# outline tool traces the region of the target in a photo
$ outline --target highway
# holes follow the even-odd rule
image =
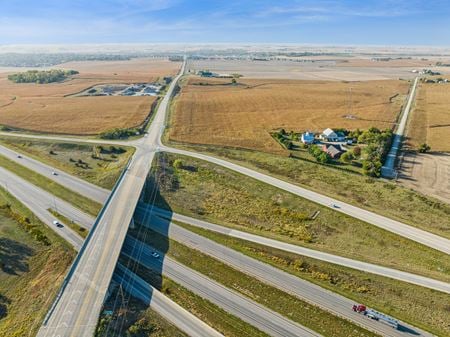
[[[222,159],[207,155],[169,147],[160,144],[161,151],[183,155],[207,161],[221,166],[258,180],[319,204],[326,207],[330,207],[335,211],[340,212],[368,223],[422,244],[450,255],[450,240],[420,229],[352,205],[336,199],[332,198],[273,177],[248,168]]]
[[[410,112],[416,89],[419,78],[420,77],[416,77],[413,83],[410,94],[399,124],[395,132],[394,137],[391,148],[387,156],[381,172],[383,177],[392,178],[396,177],[396,173],[394,168],[397,156],[398,153],[401,147],[404,134],[408,118]]]
[[[398,330],[394,330],[390,327],[380,322],[367,319],[366,317],[351,310],[354,301],[338,294],[332,292],[265,263],[259,261],[190,231],[172,222],[169,222],[162,219],[147,218],[146,225],[150,228],[164,235],[193,249],[195,249],[220,261],[261,281],[308,302],[336,315],[344,318],[376,333],[386,336],[398,337],[413,336],[431,336],[431,334],[420,330],[405,323],[401,323],[404,329]],[[165,265],[167,258],[164,258]]]
[[[86,184],[84,180],[47,165],[41,162],[24,155],[20,154],[20,158],[18,157],[19,153],[0,145],[0,154],[17,163],[26,167],[31,170],[55,181],[63,185],[80,194],[88,196],[90,198],[103,204],[106,200],[110,192],[107,190],[92,184]],[[53,170],[57,175],[52,174]]]
[[[161,102],[155,114],[154,120],[150,126],[147,137],[143,138],[146,146],[138,148],[112,195],[105,205],[79,253],[53,306],[44,321],[37,335],[38,337],[57,336],[82,336],[91,337],[94,333],[99,315],[126,235],[137,203],[146,180],[156,149],[154,145],[160,137],[164,123],[166,111],[172,93],[179,78],[184,73],[185,61],[180,72],[171,84],[166,95]]]
[[[368,319],[350,310],[353,301],[323,289],[317,286],[239,253],[189,231],[173,223],[170,223],[169,236],[174,239],[224,262],[284,291],[292,294],[322,308],[356,323],[377,333],[386,335],[392,329],[384,325]],[[55,201],[52,195],[38,188],[10,172],[0,168],[0,174],[7,179],[10,192],[23,203],[27,205],[30,209],[60,235],[72,244],[76,250],[80,250],[83,240],[68,227],[60,228],[51,225],[52,215],[45,210]],[[68,217],[78,216],[80,212],[72,206],[66,202],[56,199],[56,204],[60,213]],[[150,227],[166,235],[169,222],[158,217],[152,217],[149,223]],[[78,223],[86,228],[91,228],[94,219],[81,213],[83,216],[77,219]],[[138,206],[135,216],[138,221],[143,221],[142,217],[147,216],[147,212],[142,212],[143,206]],[[192,223],[194,219],[174,214],[177,219]],[[162,210],[154,208],[158,214],[168,214]],[[395,336],[405,336],[405,333],[398,332]],[[426,336],[425,332],[420,334]],[[162,308],[157,308],[158,312]],[[170,320],[174,318],[169,316]]]
[[[217,232],[222,234],[252,242],[286,251],[292,253],[310,257],[335,264],[387,277],[429,288],[447,293],[450,293],[450,284],[445,282],[422,276],[397,270],[335,255],[295,245],[233,229],[193,218],[164,210],[154,207],[148,211],[144,206],[139,205],[135,215],[137,220],[140,221],[150,215],[147,213],[152,212],[157,216],[171,220],[176,220],[182,222],[201,228]],[[149,221],[154,221],[154,216]]]
[[[256,235],[234,230],[221,226],[189,217],[174,213],[169,213],[158,208],[154,208],[155,213],[172,217],[172,219],[177,220],[208,229],[217,231],[223,234],[234,236],[265,245],[325,261],[361,270],[411,283],[449,293],[450,291],[450,285],[444,282],[408,273],[355,260],[317,251],[312,249],[305,248]],[[8,177],[4,181],[9,187],[18,189],[17,193],[21,193],[27,205],[31,205],[34,203],[40,203],[44,205],[45,209],[56,207],[60,213],[89,229],[92,227],[93,219],[74,207],[62,206],[67,204],[63,201],[40,189],[11,173],[3,169],[4,174],[1,177]],[[109,191],[100,188],[88,182],[75,178],[67,174],[63,184],[70,188],[75,187],[79,188],[79,192],[86,195],[92,190],[98,191],[93,195],[100,201],[108,197]],[[46,212],[47,223],[51,223],[55,219],[50,213]],[[74,245],[76,239],[68,233],[65,238]],[[33,197],[26,191],[38,191]],[[67,184],[74,178],[75,184]],[[137,210],[142,210],[146,208],[138,206]],[[18,160],[30,160],[24,157]],[[40,215],[44,219],[45,215]],[[139,215],[139,211],[135,214]]]
[[[162,253],[128,236],[125,242],[121,253],[132,258],[149,269],[159,272],[191,291],[217,305],[226,311],[240,318],[255,327],[271,336],[278,337],[295,337],[299,336],[308,337],[316,337],[321,335],[296,323],[277,313],[272,311],[242,295],[185,266],[167,256],[156,259],[151,254],[156,251],[162,256]]]
[[[117,284],[121,284],[123,288],[137,298],[148,304],[151,308],[170,321],[181,330],[193,337],[222,337],[224,336],[203,322],[195,316],[168,298],[137,275],[127,269],[119,263],[113,276],[113,282]]]
[[[60,228],[53,224],[53,220],[57,220],[55,216],[46,210],[50,208],[56,209],[62,214],[78,223],[88,225],[92,220],[91,218],[72,206],[57,198],[45,191],[35,186],[12,173],[4,168],[0,167],[0,185],[4,188],[23,204],[46,225],[52,230],[62,237],[77,250],[81,247],[83,240],[80,236],[64,223],[60,221],[64,227]]]

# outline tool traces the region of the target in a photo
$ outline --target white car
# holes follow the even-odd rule
[[[62,228],[63,226],[59,221],[55,220],[54,219],[53,224],[59,228]]]
[[[54,171],[52,171],[51,174],[57,176],[55,175],[59,175]]]

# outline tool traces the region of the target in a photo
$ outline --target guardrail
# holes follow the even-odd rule
[[[98,224],[110,202],[113,197],[115,192],[121,183],[126,172],[128,170],[133,158],[133,157],[128,160],[127,165],[126,165],[110,193],[106,201],[100,211],[88,235],[83,243],[66,276],[49,310],[44,319],[43,324],[45,326],[59,301],[71,278],[75,271],[76,267],[80,261],[81,257],[85,250]]]

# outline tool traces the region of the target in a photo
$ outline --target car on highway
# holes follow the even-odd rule
[[[51,174],[56,176],[57,174],[58,176],[57,172],[53,171],[52,170]]]
[[[63,226],[59,221],[55,220],[54,219],[53,223],[56,227],[60,228],[64,227]]]
[[[19,154],[18,153],[17,158],[21,159],[23,157]]]

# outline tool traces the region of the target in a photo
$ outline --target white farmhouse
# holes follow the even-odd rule
[[[324,130],[320,136],[321,139],[325,141],[332,142],[341,142],[345,141],[345,136],[344,134],[340,132],[336,132],[333,130],[329,128],[328,128]]]

